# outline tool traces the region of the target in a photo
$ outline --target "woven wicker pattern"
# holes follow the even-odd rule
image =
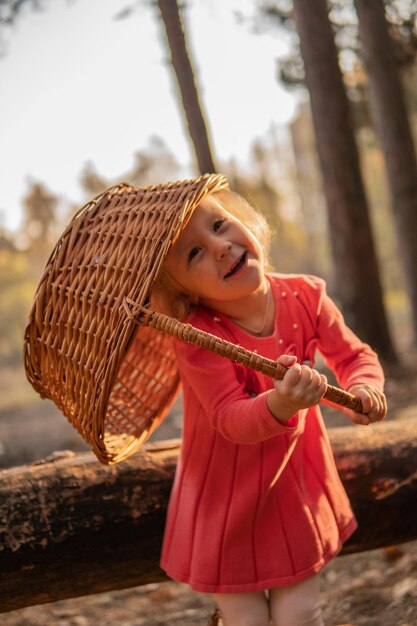
[[[159,424],[169,409],[178,392],[179,377],[169,336],[150,327],[139,328],[123,304],[127,298],[142,306],[147,302],[150,289],[169,248],[205,194],[228,187],[227,179],[220,175],[205,175],[197,179],[149,187],[137,188],[122,183],[111,188],[84,206],[73,219],[57,243],[47,263],[36,292],[25,333],[24,346],[25,367],[28,379],[39,394],[54,401],[68,419],[90,445],[100,461],[107,464],[119,462],[134,452]]]

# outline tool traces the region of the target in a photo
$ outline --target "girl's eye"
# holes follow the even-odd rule
[[[195,247],[191,249],[188,256],[188,261],[190,262],[198,253],[200,249],[201,248]]]
[[[226,220],[224,219],[219,219],[215,221],[213,226],[213,230],[216,231],[221,227],[223,223],[225,223]]]

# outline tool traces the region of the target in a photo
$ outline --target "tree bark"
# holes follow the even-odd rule
[[[354,0],[359,22],[359,31],[364,62],[368,77],[371,114],[384,155],[393,211],[398,234],[400,256],[402,259],[411,303],[414,340],[417,344],[417,164],[414,144],[396,59],[386,20],[383,0]]]
[[[159,9],[165,28],[167,40],[171,55],[171,60],[176,76],[186,118],[190,137],[193,145],[199,169],[202,174],[216,172],[207,128],[202,107],[200,102],[196,83],[179,10],[177,0],[158,0]]]
[[[368,205],[360,170],[359,158],[348,100],[338,62],[337,51],[327,9],[326,0],[294,0],[295,20],[300,39],[300,48],[305,68],[306,84],[309,91],[318,152],[322,173],[327,206],[338,293],[348,323],[365,340],[370,343],[387,362],[398,362],[391,338],[384,307],[381,283],[370,221]]]
[[[179,451],[178,440],[146,445],[137,455],[116,466],[103,466],[90,453],[74,454],[47,462],[0,471],[0,613],[31,605],[167,580],[158,565],[167,504]],[[366,428],[356,426],[330,429],[329,434],[339,472],[359,522],[359,528],[345,545],[343,554],[372,549],[417,539],[417,465],[417,423],[415,418],[398,422],[388,422]]]

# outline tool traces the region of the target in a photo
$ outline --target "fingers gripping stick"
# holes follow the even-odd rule
[[[160,313],[150,311],[125,297],[124,306],[131,320],[132,319],[139,325],[149,326],[185,341],[199,346],[228,359],[260,372],[277,380],[282,380],[288,368],[272,360],[261,356],[254,352],[198,329],[187,323],[182,323],[175,319]],[[360,413],[362,412],[362,404],[359,398],[340,388],[328,384],[323,397],[336,404]]]

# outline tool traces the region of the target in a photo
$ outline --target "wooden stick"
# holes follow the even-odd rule
[[[124,303],[130,317],[139,325],[150,326],[187,342],[192,343],[228,359],[260,372],[277,380],[282,380],[288,368],[273,360],[263,357],[256,353],[211,334],[196,328],[190,324],[181,322],[161,313],[150,311],[127,298]],[[337,405],[362,413],[362,404],[359,398],[340,388],[328,384],[323,397]],[[129,307],[133,307],[132,311]]]

